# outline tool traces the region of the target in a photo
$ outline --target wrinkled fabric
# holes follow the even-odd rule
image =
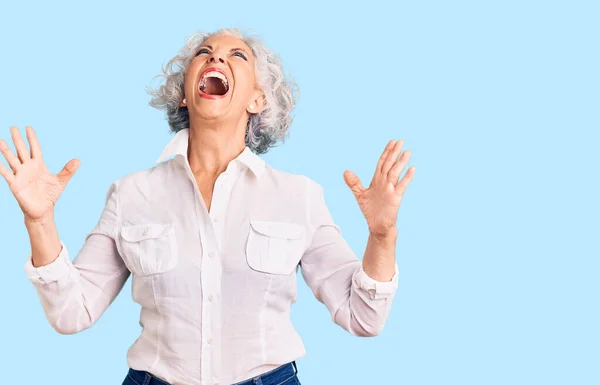
[[[141,334],[127,352],[129,368],[146,371],[173,385],[194,384],[229,384],[242,381],[303,357],[306,350],[290,319],[290,308],[297,298],[297,269],[317,299],[326,306],[334,322],[353,335],[372,336],[379,334],[384,326],[398,285],[398,269],[390,282],[377,282],[364,272],[361,262],[344,239],[327,208],[321,186],[306,176],[291,174],[272,168],[247,147],[233,160],[215,182],[210,212],[206,208],[187,160],[189,129],[178,132],[167,145],[153,168],[129,174],[113,182],[108,190],[105,207],[97,224],[87,236],[84,244],[72,262],[64,242],[56,260],[45,266],[33,267],[30,255],[25,264],[27,276],[35,286],[48,321],[59,333],[73,334],[91,327],[112,302],[132,274],[132,299],[141,306],[140,320]]]

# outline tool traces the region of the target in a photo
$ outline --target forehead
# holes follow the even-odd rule
[[[244,41],[237,37],[228,35],[216,35],[218,36],[213,36],[206,40],[203,44],[205,46],[210,44],[213,48],[220,47],[232,49],[233,48],[240,48],[252,53],[250,48]]]

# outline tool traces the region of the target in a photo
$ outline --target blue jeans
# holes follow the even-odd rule
[[[297,367],[295,361],[293,361],[272,370],[252,378],[232,385],[301,385],[301,384],[297,376]],[[122,385],[171,385],[146,371],[135,370],[130,368],[128,373]]]

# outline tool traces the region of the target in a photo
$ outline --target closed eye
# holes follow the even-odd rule
[[[204,48],[201,49],[201,51],[200,49],[196,55],[197,56],[203,53],[208,53],[206,54],[210,53],[208,49]]]
[[[240,51],[237,51],[233,53],[234,56],[237,55],[247,61],[247,59],[245,55]]]

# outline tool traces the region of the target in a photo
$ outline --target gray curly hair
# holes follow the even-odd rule
[[[260,114],[251,114],[247,124],[245,140],[247,146],[254,152],[258,154],[264,154],[279,141],[283,142],[288,134],[288,129],[293,119],[291,113],[295,105],[295,98],[298,88],[294,81],[286,78],[282,69],[279,56],[267,48],[258,37],[245,34],[234,28],[229,29],[220,29],[212,33],[198,32],[192,35],[176,57],[171,59],[162,69],[163,74],[153,77],[164,77],[167,82],[156,89],[147,86],[147,92],[153,97],[149,103],[154,108],[166,110],[166,115],[171,131],[176,132],[189,127],[189,113],[187,108],[179,106],[184,97],[184,86],[185,76],[189,65],[194,58],[198,48],[210,37],[224,34],[234,36],[245,42],[250,48],[255,58],[255,71],[258,84],[265,95],[267,107]]]

